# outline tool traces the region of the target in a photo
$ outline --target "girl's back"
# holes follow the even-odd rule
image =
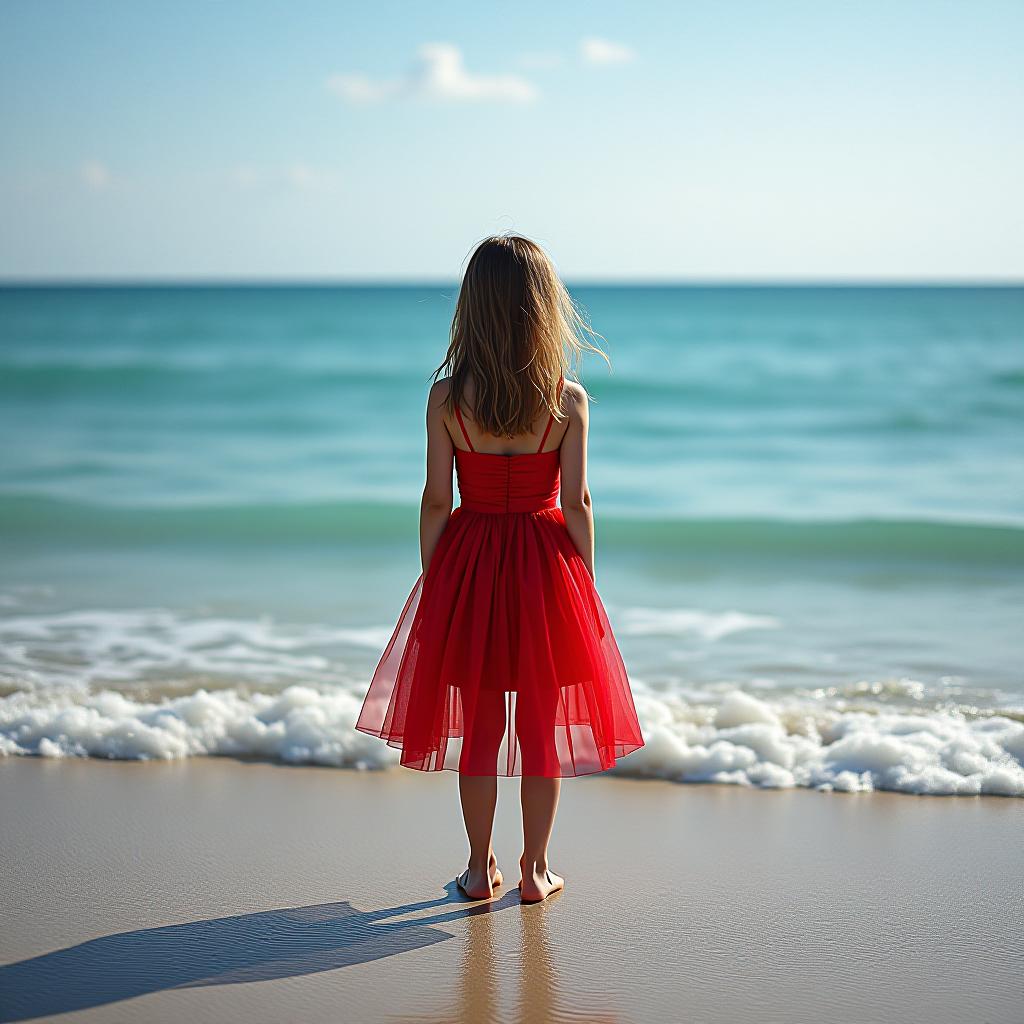
[[[523,775],[524,822],[537,812],[529,864],[524,864],[524,896],[542,898],[562,884],[547,871],[545,848],[554,812],[550,789],[560,778],[604,771],[643,743],[623,662],[595,584],[593,512],[585,475],[589,414],[586,390],[567,378],[569,355],[596,348],[580,335],[581,320],[543,252],[523,238],[505,237],[485,241],[472,256],[460,292],[448,354],[428,395],[426,477],[419,520],[423,571],[415,582],[374,674],[356,727],[401,750],[401,764],[421,771],[458,770],[472,853],[465,891],[487,893],[500,879],[489,850],[495,776]],[[453,467],[458,478],[460,503],[453,511]]]

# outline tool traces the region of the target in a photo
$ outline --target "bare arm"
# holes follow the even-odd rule
[[[433,553],[450,517],[453,505],[453,471],[454,447],[444,422],[441,404],[446,396],[448,389],[447,381],[439,381],[432,386],[428,397],[426,417],[427,448],[426,455],[426,479],[421,503],[420,522],[420,546],[423,571],[427,570]]]
[[[587,393],[577,384],[566,384],[564,401],[568,404],[569,425],[561,445],[560,469],[561,473],[560,503],[570,537],[581,556],[591,577],[595,580],[595,533],[591,495],[587,483],[587,447],[589,427],[589,407]]]

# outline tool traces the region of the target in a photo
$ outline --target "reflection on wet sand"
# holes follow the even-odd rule
[[[454,1021],[496,1021],[499,1017],[499,998],[500,994],[499,973],[500,967],[495,939],[495,918],[493,913],[485,913],[466,921],[467,928],[459,964],[457,1016]],[[502,903],[510,898],[512,894],[507,894]]]
[[[558,954],[550,942],[548,914],[558,912],[557,905],[562,896],[558,894],[535,906],[521,906],[516,892],[510,892],[500,899],[479,907],[480,912],[465,919],[465,939],[460,960],[454,1005],[440,1012],[395,1018],[395,1024],[486,1024],[499,1021],[510,1021],[519,1024],[616,1024],[617,1018],[608,1008],[588,1005],[591,997],[569,991],[560,979]],[[512,904],[519,906],[520,931],[517,951],[499,943],[496,934],[498,922],[495,912],[507,908]],[[512,974],[518,974],[518,989],[513,997],[510,991],[507,1006],[503,1006],[502,989],[512,988]],[[502,915],[501,920],[507,924],[509,915]]]

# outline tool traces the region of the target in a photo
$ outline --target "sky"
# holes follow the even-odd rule
[[[1024,0],[751,2],[587,3],[392,2],[218,2],[5,0],[0,6],[0,279],[455,280],[475,242],[492,233],[517,230],[545,245],[564,277],[576,281],[1024,280]]]

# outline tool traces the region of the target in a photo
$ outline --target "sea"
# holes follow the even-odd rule
[[[614,770],[636,778],[852,793],[886,790],[915,794],[1024,796],[1024,287],[583,286],[571,287],[611,360],[587,356],[578,371],[591,396],[589,481],[596,511],[596,580],[627,666],[646,744]],[[425,400],[433,371],[444,358],[457,284],[384,286],[283,285],[33,286],[0,288],[0,756],[150,759],[226,756],[361,770],[392,769],[398,752],[352,728],[370,677],[419,572],[418,507],[423,481]]]

